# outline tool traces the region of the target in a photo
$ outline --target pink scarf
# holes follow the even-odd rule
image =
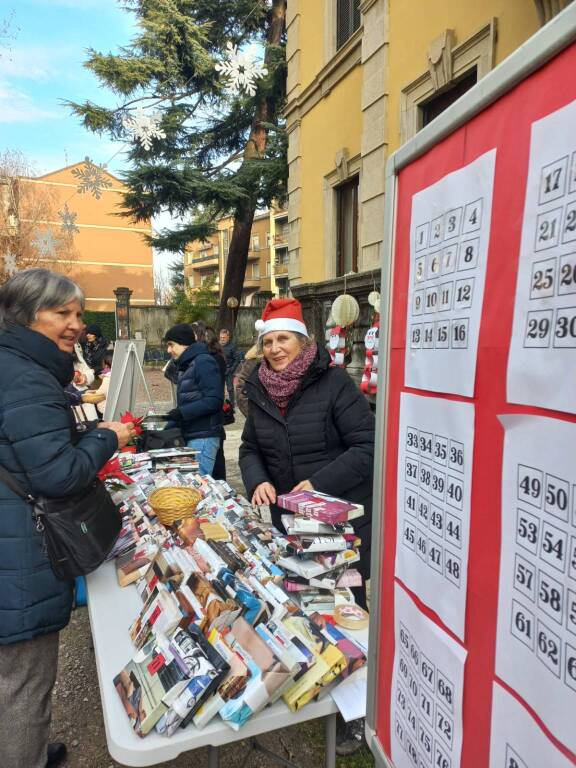
[[[318,345],[314,342],[302,349],[298,355],[283,371],[275,372],[264,359],[258,370],[259,379],[274,403],[281,411],[285,410],[291,398],[298,388],[302,378],[316,357]]]

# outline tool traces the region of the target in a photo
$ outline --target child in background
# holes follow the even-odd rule
[[[101,416],[104,414],[110,381],[113,356],[113,352],[107,352],[104,356],[102,362],[103,367],[100,373],[101,381],[100,387],[94,392],[97,394],[104,395],[104,399],[96,405],[98,411]]]

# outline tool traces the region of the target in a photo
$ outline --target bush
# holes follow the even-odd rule
[[[111,341],[116,340],[116,332],[115,313],[107,311],[94,311],[86,310],[84,313],[84,321],[86,325],[95,324],[99,325],[105,338]]]

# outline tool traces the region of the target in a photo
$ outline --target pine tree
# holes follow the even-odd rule
[[[115,139],[126,140],[126,117],[142,106],[161,115],[161,136],[152,139],[150,150],[135,142],[130,151],[131,168],[122,177],[128,188],[122,214],[141,222],[166,210],[186,222],[174,230],[163,230],[149,239],[156,248],[182,253],[188,243],[213,234],[217,218],[232,214],[234,225],[218,317],[218,326],[233,327],[235,312],[226,305],[231,296],[240,301],[255,211],[285,197],[287,176],[286,136],[281,117],[285,101],[285,32],[286,0],[125,0],[124,7],[135,15],[140,29],[129,45],[116,54],[103,54],[90,50],[86,65],[121,101],[114,111],[89,102],[70,105],[89,130],[109,133]],[[255,95],[231,93],[214,66],[224,60],[228,41],[242,49],[252,44],[262,49],[268,74],[258,80]]]

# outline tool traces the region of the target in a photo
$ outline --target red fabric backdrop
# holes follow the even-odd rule
[[[576,45],[572,46],[469,122],[399,173],[398,183],[395,263],[394,267],[391,340],[390,393],[386,440],[385,493],[381,513],[384,517],[384,543],[380,542],[383,560],[380,588],[381,645],[378,649],[376,735],[385,752],[390,755],[390,693],[394,653],[393,594],[396,529],[397,466],[400,392],[406,391],[458,400],[468,399],[404,388],[407,298],[409,277],[411,196],[492,149],[497,148],[492,216],[483,310],[480,330],[474,403],[476,410],[465,643],[469,655],[465,666],[462,767],[484,768],[488,767],[492,688],[494,677],[500,542],[501,472],[504,433],[496,417],[504,413],[535,413],[572,421],[576,418],[557,412],[511,405],[506,402],[506,372],[512,322],[532,123],[576,99]],[[425,614],[443,626],[440,620],[410,593]]]

